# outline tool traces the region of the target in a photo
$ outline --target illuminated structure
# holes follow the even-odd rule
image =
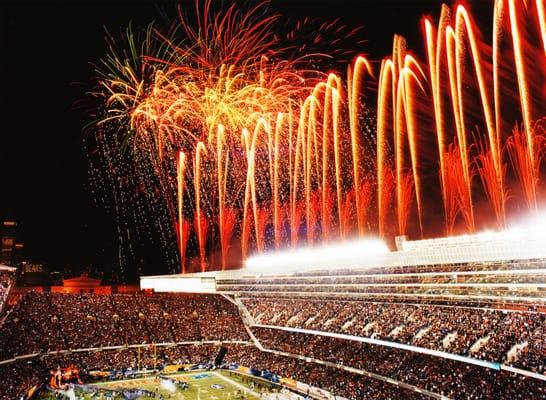
[[[477,301],[487,303],[503,302],[546,307],[546,237],[530,230],[513,230],[455,237],[417,241],[401,241],[401,250],[389,251],[378,242],[347,243],[336,246],[328,246],[321,249],[304,249],[296,251],[265,254],[247,259],[244,269],[181,275],[141,277],[141,288],[163,292],[214,292],[234,294],[256,293],[287,294],[296,296],[371,297],[376,299],[399,298],[468,302]]]
[[[17,222],[12,220],[6,220],[2,222],[1,250],[0,259],[0,263],[8,265],[12,265],[13,263],[12,257],[13,255],[16,243]]]
[[[214,293],[227,297],[237,304],[244,319],[253,329],[274,329],[290,335],[306,335],[333,338],[425,354],[496,370],[504,370],[542,380],[546,379],[540,372],[515,368],[508,364],[476,358],[473,351],[463,354],[450,348],[449,342],[458,336],[471,337],[455,316],[459,312],[478,326],[487,326],[488,319],[506,317],[507,324],[511,323],[510,315],[502,312],[528,312],[530,316],[543,315],[546,310],[546,236],[539,233],[543,227],[522,229],[416,241],[398,240],[398,250],[390,251],[379,241],[365,241],[265,254],[249,258],[241,270],[178,275],[141,277],[141,289],[160,292],[189,292]],[[504,350],[509,361],[528,346],[533,349],[542,341],[539,331],[531,328],[532,343],[523,334]],[[493,335],[492,328],[484,328],[469,340],[468,347],[478,348]],[[396,336],[409,326],[414,326],[409,339],[401,339]],[[430,331],[434,339],[426,346],[418,338]],[[500,323],[495,329],[511,329]],[[314,324],[318,314],[322,323]],[[259,322],[263,314],[269,315]],[[337,326],[330,327],[335,319]]]

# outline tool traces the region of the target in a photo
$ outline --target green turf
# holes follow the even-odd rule
[[[156,381],[154,376],[144,378],[96,383],[91,385],[114,390],[137,388],[153,391],[162,394],[164,399],[181,400],[230,400],[243,399],[252,400],[259,399],[259,393],[265,390],[269,390],[270,385],[259,380],[249,377],[244,377],[228,371],[201,371],[197,372],[171,374],[169,376],[176,379],[183,379],[189,384],[189,388],[184,390],[178,389],[175,393],[171,393],[161,388],[158,381]],[[86,400],[99,399],[104,397],[92,397],[87,393],[83,398]],[[212,388],[211,385],[221,385],[223,388]],[[151,399],[151,397],[139,397],[139,399]],[[42,399],[48,399],[48,397],[42,397]]]

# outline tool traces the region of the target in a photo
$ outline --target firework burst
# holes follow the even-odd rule
[[[442,199],[444,232],[475,231],[477,222],[474,214],[476,199],[486,199],[496,226],[504,226],[511,199],[523,200],[534,210],[540,196],[540,178],[544,144],[543,122],[533,123],[544,115],[544,50],[544,11],[541,1],[496,0],[492,46],[487,46],[466,7],[443,8],[437,26],[425,19],[426,64],[408,51],[404,38],[395,36],[392,56],[382,61],[376,75],[373,63],[363,56],[352,57],[346,74],[325,71],[331,59],[347,59],[347,52],[316,52],[294,39],[309,34],[310,21],[299,22],[288,34],[281,36],[273,29],[281,16],[269,12],[268,2],[242,9],[236,3],[218,11],[211,0],[195,4],[196,15],[188,15],[179,7],[177,22],[165,32],[153,26],[137,36],[129,28],[122,52],[110,37],[110,53],[99,68],[99,89],[93,93],[102,100],[104,112],[96,125],[102,153],[108,156],[111,174],[128,173],[154,208],[163,210],[161,235],[169,247],[178,237],[178,248],[172,259],[178,259],[183,273],[192,254],[197,263],[189,270],[205,270],[210,263],[228,267],[250,252],[349,237],[355,235],[426,234],[432,218],[428,212],[432,200]],[[358,32],[334,23],[322,23],[310,42],[321,43],[333,32],[338,37]],[[503,114],[510,109],[512,121],[523,121],[511,137]],[[508,186],[521,186],[522,196],[508,196]],[[510,46],[512,56],[500,59],[500,49]],[[516,93],[508,105],[501,94],[511,91]],[[330,39],[330,45],[340,47],[338,39]],[[140,206],[125,203],[125,210]],[[540,60],[533,63],[528,54]],[[477,135],[468,134],[476,127]]]

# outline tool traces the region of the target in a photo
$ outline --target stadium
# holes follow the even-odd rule
[[[376,241],[346,243],[309,250],[264,254],[248,259],[244,269],[232,271],[141,277],[142,294],[81,294],[27,293],[5,317],[1,338],[2,399],[15,399],[30,391],[40,398],[190,398],[211,399],[253,398],[374,399],[430,398],[441,399],[545,399],[545,337],[546,238],[529,229],[417,241],[397,240],[397,251],[391,251]],[[3,287],[9,288],[13,270],[2,270]]]

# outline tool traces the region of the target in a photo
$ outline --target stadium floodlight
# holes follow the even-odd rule
[[[298,272],[303,270],[318,269],[343,268],[352,267],[362,265],[364,261],[368,264],[375,259],[379,261],[382,255],[389,253],[389,249],[385,243],[378,239],[365,239],[361,240],[349,241],[336,244],[265,253],[260,255],[252,256],[245,260],[245,269],[250,272],[259,273],[277,273]]]

